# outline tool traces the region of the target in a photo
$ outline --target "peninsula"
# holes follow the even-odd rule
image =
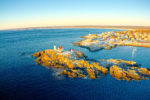
[[[103,49],[107,49],[108,50],[117,46],[132,46],[141,47],[150,48],[150,30],[148,29],[138,29],[134,30],[121,31],[109,32],[104,32],[96,34],[89,34],[86,36],[80,37],[85,39],[77,42],[72,43],[76,46],[78,46],[87,48],[91,51],[95,51]]]

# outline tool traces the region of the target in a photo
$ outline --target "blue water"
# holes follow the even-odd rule
[[[109,74],[96,80],[80,79],[62,78],[64,79],[56,78],[51,69],[47,69],[39,65],[36,65],[33,59],[30,55],[35,52],[47,49],[52,49],[54,43],[58,46],[63,46],[67,50],[71,48],[84,52],[89,58],[97,59],[108,59],[112,58],[117,59],[132,60],[132,52],[133,48],[131,47],[118,47],[111,50],[104,50],[96,52],[91,52],[84,48],[77,47],[71,44],[73,42],[81,40],[79,37],[86,35],[90,33],[99,33],[109,31],[119,31],[115,29],[34,29],[30,30],[10,30],[0,31],[0,99],[3,100],[150,100],[150,80],[132,81],[131,82],[125,81],[118,81],[114,78],[109,75]],[[133,60],[142,65],[142,67],[150,68],[150,48],[145,48],[137,47],[136,49],[135,56]],[[25,52],[25,55],[21,55],[22,52]]]

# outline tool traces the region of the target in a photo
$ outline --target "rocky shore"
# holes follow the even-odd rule
[[[56,76],[63,76],[73,78],[95,79],[97,79],[108,74],[109,74],[113,77],[118,80],[129,80],[127,81],[133,80],[137,80],[148,79],[146,78],[150,77],[150,70],[141,67],[141,65],[133,61],[126,61],[119,59],[103,59],[99,61],[95,61],[87,60],[87,56],[86,56],[80,51],[71,50],[67,51],[63,51],[57,50],[50,49],[42,51],[33,54],[30,56],[33,56],[37,59],[33,60],[39,65],[41,65],[47,68],[55,69]]]
[[[86,36],[81,37],[81,38],[85,39],[77,42],[72,43],[76,46],[78,46],[87,48],[91,51],[95,51],[99,50],[104,49],[108,50],[117,46],[132,46],[141,47],[150,48],[150,30],[130,30],[126,31],[110,32],[105,32],[97,34],[89,34]]]

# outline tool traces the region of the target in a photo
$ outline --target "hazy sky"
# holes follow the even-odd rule
[[[14,28],[31,27],[38,26],[69,25],[127,25],[150,26],[150,0],[0,0],[0,29]]]

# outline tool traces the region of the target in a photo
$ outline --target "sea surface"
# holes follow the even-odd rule
[[[128,60],[133,60],[142,65],[141,67],[150,68],[150,48],[146,48],[136,47],[136,52],[134,49],[134,55],[133,52],[134,48],[129,46],[125,47],[117,47],[110,50],[103,50],[95,52],[91,52],[84,48],[82,48],[72,45],[72,43],[81,40],[79,37],[86,35],[90,33],[92,34],[110,31],[117,31],[120,29],[82,29],[42,29],[20,30],[6,30],[0,31],[0,100],[150,100],[150,80],[130,81],[131,82],[125,81],[119,81],[112,77],[108,74],[105,76],[95,80],[85,79],[60,78],[57,78],[54,74],[52,70],[36,64],[33,60],[35,60],[30,55],[36,52],[41,51],[47,49],[52,49],[54,44],[58,46],[63,46],[65,50],[72,48],[76,50],[79,50],[86,54],[89,58],[98,60],[101,59],[111,59],[109,58]],[[24,53],[24,55],[21,54]]]

